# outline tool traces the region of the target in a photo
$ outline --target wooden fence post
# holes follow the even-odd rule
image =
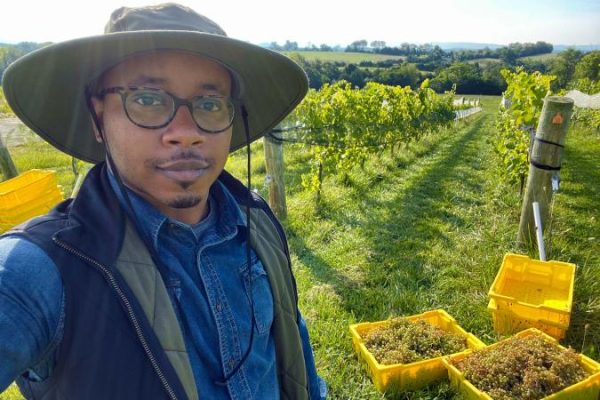
[[[264,148],[266,168],[266,175],[265,179],[269,189],[268,201],[270,206],[275,214],[280,219],[287,219],[287,210],[285,194],[284,175],[283,148],[281,141],[274,139],[268,134],[264,136]]]
[[[0,171],[6,180],[17,176],[18,172],[7,149],[4,144],[1,136],[0,138]]]
[[[560,169],[565,139],[573,108],[573,100],[566,97],[551,96],[544,99],[544,103],[530,155],[530,167],[522,207],[517,242],[532,245],[535,241],[535,225],[532,207],[533,202],[539,203],[543,227],[548,226],[549,208],[553,196],[552,178],[557,175]]]

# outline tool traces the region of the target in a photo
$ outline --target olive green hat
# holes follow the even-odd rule
[[[86,86],[100,77],[104,72],[132,55],[156,50],[176,50],[196,54],[216,61],[231,71],[234,81],[236,101],[247,109],[250,142],[262,136],[280,122],[303,99],[308,87],[306,74],[295,62],[280,54],[246,42],[227,37],[225,33],[216,23],[186,7],[171,3],[155,6],[135,8],[122,7],[113,12],[103,35],[81,38],[47,46],[20,58],[6,69],[2,82],[6,99],[17,116],[36,133],[60,150],[77,158],[91,162],[104,161],[104,146],[96,141],[92,129],[92,122],[86,103]],[[231,151],[245,146],[246,140],[242,118],[236,117],[233,127]]]

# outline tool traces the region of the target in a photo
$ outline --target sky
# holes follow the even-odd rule
[[[275,42],[282,44],[287,40],[295,41],[302,46],[310,44],[347,45],[357,40],[379,40],[393,46],[405,42],[418,44],[436,42],[473,42],[505,45],[509,43],[545,41],[557,45],[583,45],[600,43],[600,0],[409,0],[370,0],[366,1],[338,0],[231,0],[227,1],[181,0],[179,2],[214,20],[232,37],[257,44]],[[115,0],[46,0],[13,0],[0,6],[0,42],[17,43],[22,41],[55,42],[86,36],[101,34],[111,12],[121,6],[136,6],[161,3],[163,1]]]

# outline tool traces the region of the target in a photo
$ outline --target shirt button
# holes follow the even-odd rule
[[[228,364],[231,369],[233,369],[234,368],[236,364],[236,360],[232,358],[233,359],[229,359]]]
[[[217,312],[221,312],[222,310],[222,305],[221,303],[217,303],[216,306],[216,310]]]

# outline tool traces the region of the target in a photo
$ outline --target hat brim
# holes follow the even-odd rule
[[[307,76],[300,67],[286,56],[252,44],[223,36],[191,31],[157,31],[120,32],[78,39],[51,45],[33,52],[17,60],[6,69],[2,82],[6,99],[17,116],[36,133],[58,149],[79,159],[95,163],[104,160],[104,147],[95,140],[90,116],[86,106],[85,87],[105,71],[132,55],[156,50],[174,50],[188,52],[212,59],[232,71],[239,87],[239,100],[247,110],[250,142],[262,136],[284,119],[303,98],[308,88]],[[234,122],[230,152],[247,144],[242,119],[238,116]]]

